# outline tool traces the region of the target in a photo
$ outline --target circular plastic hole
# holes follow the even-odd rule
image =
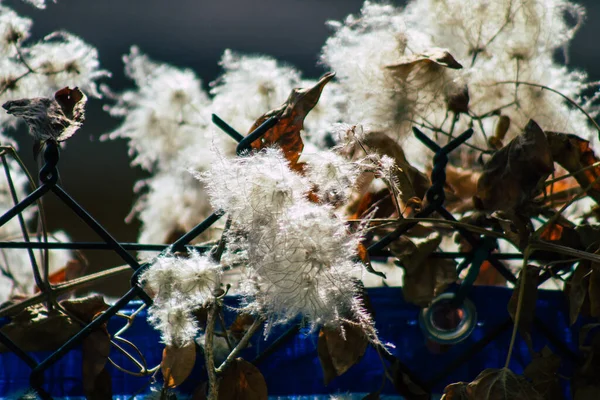
[[[457,308],[450,303],[450,300],[440,304],[431,311],[430,316],[432,325],[439,330],[453,330],[457,329],[464,318],[465,314],[464,310],[461,308]]]
[[[419,316],[419,321],[422,331],[433,341],[444,344],[452,344],[457,343],[465,339],[470,335],[477,323],[476,312],[475,305],[466,298],[460,306],[453,305],[454,293],[444,293],[436,298],[429,307],[422,310]]]

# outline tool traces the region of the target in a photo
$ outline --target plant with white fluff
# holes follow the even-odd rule
[[[189,257],[185,257],[169,254],[158,257],[146,271],[140,276],[140,280],[148,291],[154,295],[154,302],[149,311],[149,321],[161,332],[163,341],[166,345],[181,347],[192,342],[197,334],[198,327],[191,312],[204,305],[212,299],[213,292],[219,284],[219,279],[221,272],[221,267],[208,256],[192,252]]]
[[[317,197],[323,202],[327,204],[340,205],[345,204],[349,199],[361,171],[363,169],[359,163],[350,161],[333,151],[321,151],[309,156],[309,161],[306,168],[306,176],[315,186]]]
[[[273,222],[289,207],[302,199],[310,189],[308,181],[296,173],[290,170],[288,163],[281,151],[277,149],[267,149],[251,156],[234,159],[221,158],[213,164],[206,174],[196,174],[206,185],[213,207],[227,211],[235,223],[243,225],[248,228],[262,226]]]
[[[405,147],[416,149],[407,153],[408,159],[422,167],[427,164],[422,147],[409,130],[415,124],[434,130],[436,141],[442,135],[455,135],[475,124],[475,133],[470,142],[480,148],[488,148],[487,140],[493,135],[499,116],[510,119],[507,141],[518,134],[531,118],[537,121],[543,129],[578,133],[584,137],[592,138],[589,122],[560,95],[542,88],[549,87],[580,103],[592,116],[596,115],[595,97],[585,99],[581,96],[588,87],[586,73],[570,70],[556,61],[554,55],[557,50],[563,49],[565,55],[568,44],[583,20],[583,9],[566,0],[502,1],[495,2],[440,0],[414,0],[402,8],[366,1],[359,15],[350,15],[342,22],[329,22],[335,31],[323,47],[322,63],[335,71],[348,100],[346,120],[358,120],[376,129],[381,129],[407,143]],[[463,68],[451,69],[427,61],[407,67],[412,61],[429,57],[437,48],[447,51]],[[565,15],[573,16],[576,22],[572,27],[567,24]],[[469,149],[464,146],[459,151],[465,152]],[[468,112],[463,106],[468,103]]]
[[[244,297],[247,310],[268,320],[266,331],[276,324],[288,322],[300,315],[304,317],[313,328],[322,324],[339,325],[345,320],[355,318],[368,325],[368,318],[356,304],[357,290],[354,279],[360,278],[362,267],[355,259],[360,238],[359,233],[351,233],[343,220],[335,214],[334,209],[330,205],[311,203],[305,198],[311,188],[310,174],[305,178],[292,171],[280,150],[266,149],[258,153],[232,160],[224,159],[200,177],[206,182],[213,206],[222,209],[230,214],[232,222],[228,235],[232,244],[223,257],[243,258],[243,278],[240,283],[240,292]],[[315,175],[321,184],[332,177]],[[328,156],[329,160],[335,163],[342,164],[335,156]]]
[[[213,97],[212,103],[210,107],[211,111],[226,121],[235,129],[243,133],[267,110],[275,109],[285,100],[292,89],[301,86],[301,79],[300,72],[294,68],[284,64],[271,57],[240,54],[226,49],[219,64],[223,67],[223,74],[210,84],[211,88],[210,93]]]
[[[276,225],[263,227],[259,232],[260,239],[256,240],[249,239],[247,244],[248,254],[248,262],[246,266],[246,279],[242,280],[241,292],[246,298],[247,308],[255,314],[266,316],[268,320],[266,332],[275,324],[286,323],[299,316],[304,317],[313,330],[322,324],[339,325],[343,319],[351,319],[355,312],[352,301],[356,291],[354,278],[360,278],[362,265],[353,261],[359,240],[358,235],[351,235],[343,221],[332,215],[330,210],[326,207],[305,203],[300,203],[288,209]]]
[[[151,60],[136,47],[132,47],[130,54],[123,57],[126,75],[136,83],[137,89],[118,94],[110,93],[107,87],[103,87],[105,93],[116,100],[116,104],[104,107],[111,115],[124,118],[123,124],[114,131],[103,136],[104,140],[108,139],[125,138],[129,141],[130,155],[134,156],[132,163],[150,171],[160,168],[165,169],[177,162],[180,152],[191,143],[198,141],[205,142],[211,140],[202,134],[209,122],[205,110],[209,102],[208,96],[202,89],[202,83],[190,69],[182,70],[166,64],[160,64]],[[197,157],[202,158],[201,147],[197,146]]]

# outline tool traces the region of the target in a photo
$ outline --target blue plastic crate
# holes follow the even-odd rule
[[[438,377],[437,382],[432,386],[434,393],[441,393],[447,384],[459,381],[470,381],[486,368],[500,368],[504,366],[513,326],[506,323],[508,318],[507,305],[512,292],[509,288],[474,287],[468,298],[476,305],[478,317],[477,325],[471,336],[459,344],[451,346],[442,353],[436,352],[420,329],[418,321],[419,309],[403,300],[401,288],[384,288],[370,289],[369,293],[375,312],[376,326],[382,340],[396,345],[392,351],[422,382],[429,382]],[[266,379],[270,396],[310,396],[332,393],[366,393],[379,389],[382,379],[382,364],[375,350],[369,347],[363,359],[345,374],[333,380],[329,386],[324,386],[317,351],[317,332],[301,331],[286,342],[258,366]],[[535,328],[532,333],[534,346],[537,351],[547,345],[564,358],[562,374],[570,377],[573,366],[564,352],[577,350],[577,326],[569,328],[568,309],[564,295],[560,292],[539,290],[536,314],[558,341],[565,344],[565,349],[548,342],[546,334]],[[74,398],[83,395],[81,380],[81,351],[73,350],[48,370],[45,376],[46,388],[53,396]],[[160,362],[162,349],[158,332],[148,325],[145,311],[137,316],[133,325],[123,337],[131,341],[143,352],[150,368]],[[29,386],[29,367],[13,354],[5,353],[0,356],[0,396],[8,398]],[[117,398],[128,398],[136,393],[148,393],[149,377],[134,377],[109,366],[113,379],[113,392]],[[289,327],[281,326],[273,330],[267,339],[257,334],[250,347],[243,352],[244,359],[252,360]],[[473,345],[503,324],[505,328],[487,345],[474,353],[470,359],[450,371],[445,371],[457,358],[465,355]],[[531,359],[524,341],[518,336],[510,368],[519,375]],[[202,366],[203,358],[199,355],[194,372],[179,389],[183,393],[190,393],[205,376]],[[116,332],[124,323],[124,319],[113,317],[109,324],[109,331]],[[111,355],[118,364],[127,365],[124,356],[114,350]],[[139,307],[140,302],[133,302],[122,312],[130,313]],[[385,385],[384,394],[395,395],[394,389],[390,383]],[[232,306],[237,305],[238,298],[231,297],[225,302]],[[36,360],[43,360],[49,353],[34,353]],[[225,317],[230,321],[234,318],[235,312],[228,310]]]

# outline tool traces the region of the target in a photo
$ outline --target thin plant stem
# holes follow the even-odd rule
[[[225,361],[216,369],[216,374],[222,374],[226,369],[233,361],[243,349],[247,347],[249,341],[254,334],[262,325],[264,321],[264,317],[258,317],[246,332],[240,341],[227,357]]]
[[[592,164],[588,166],[582,168],[572,173],[565,174],[550,180],[545,181],[545,185],[550,185],[567,178],[572,177],[580,173],[597,167],[600,166],[600,161]]]
[[[523,264],[519,278],[519,289],[518,298],[515,316],[513,329],[510,342],[506,360],[504,368],[508,369],[514,346],[517,334],[519,322],[521,314],[523,302],[526,280],[526,270],[528,263],[529,256],[530,256],[531,249],[529,246],[524,250]]]
[[[215,368],[213,344],[215,323],[216,322],[219,306],[215,297],[215,301],[209,306],[209,311],[207,317],[204,345],[204,349],[205,363],[208,376],[209,387],[208,394],[208,400],[218,400],[218,393],[219,383],[217,374]]]

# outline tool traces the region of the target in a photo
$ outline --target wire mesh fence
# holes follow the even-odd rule
[[[19,221],[24,241],[1,241],[0,248],[24,249],[28,250],[34,273],[34,278],[41,292],[29,300],[0,309],[0,316],[5,316],[36,301],[44,301],[49,308],[61,307],[57,301],[65,286],[49,284],[47,267],[38,265],[33,250],[71,249],[75,250],[100,249],[114,252],[120,256],[128,269],[132,269],[131,288],[113,304],[88,323],[83,323],[81,329],[57,349],[41,360],[24,350],[0,330],[0,342],[26,364],[30,369],[30,385],[43,398],[53,398],[44,376],[47,370],[73,350],[82,344],[84,339],[110,320],[120,319],[125,323],[111,338],[111,345],[137,369],[126,368],[110,359],[114,367],[135,376],[152,376],[159,366],[149,364],[140,350],[128,351],[124,347],[137,348],[123,337],[134,321],[152,301],[141,285],[139,276],[148,266],[147,262],[140,264],[131,251],[165,251],[177,252],[192,248],[200,252],[209,251],[210,247],[189,245],[195,238],[209,228],[225,214],[222,210],[215,211],[202,222],[170,244],[121,243],[60,186],[58,177],[59,149],[56,143],[48,141],[43,156],[44,164],[39,173],[39,186],[23,199],[18,199],[11,177],[7,159],[15,153],[8,148],[3,148],[1,155],[14,206],[0,217],[0,227],[16,217]],[[517,283],[517,277],[500,260],[523,259],[521,253],[503,253],[495,251],[493,238],[481,236],[457,227],[456,230],[473,250],[466,252],[436,252],[431,256],[461,260],[457,268],[461,271],[469,267],[468,273],[460,284],[435,300],[429,308],[421,312],[419,324],[426,334],[440,343],[452,344],[460,342],[470,335],[477,324],[476,307],[472,300],[473,285],[482,264],[487,260],[508,282]],[[50,242],[45,235],[32,241],[22,215],[23,211],[52,192],[102,239],[97,242]],[[434,154],[430,189],[426,192],[427,206],[416,214],[415,218],[437,217],[456,222],[454,217],[445,207],[445,168],[448,162],[448,155],[472,135],[471,129],[456,137],[445,146],[441,148],[415,127],[414,133]],[[511,319],[507,318],[488,331],[453,358],[448,360],[440,371],[424,380],[407,365],[401,362],[402,356],[386,352],[381,353],[426,393],[443,382],[445,378],[477,356],[490,344],[513,326]],[[218,117],[213,115],[213,122],[237,142],[237,155],[242,157],[251,150],[250,145],[278,122],[276,118],[270,118],[247,136],[243,136]],[[553,347],[576,364],[582,362],[571,347],[565,335],[558,334],[537,316],[533,322],[535,327]],[[296,324],[278,335],[254,360],[254,364],[260,364],[278,349],[287,345],[302,332]],[[402,225],[370,246],[367,251],[372,258],[388,258],[387,246],[418,223]],[[449,308],[460,311],[460,321],[450,328],[439,327],[435,320],[437,311]],[[538,284],[543,283],[566,266],[557,264],[540,275]],[[131,309],[132,300],[141,299],[136,308]],[[481,289],[476,297],[481,301]]]

